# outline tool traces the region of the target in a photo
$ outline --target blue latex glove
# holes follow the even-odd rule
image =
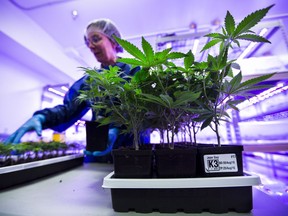
[[[18,129],[5,140],[4,143],[12,143],[16,144],[19,143],[24,134],[29,131],[35,130],[38,136],[41,136],[42,132],[42,124],[43,124],[45,120],[45,116],[41,114],[36,114],[38,115],[35,115],[26,122]]]
[[[108,138],[108,143],[107,148],[103,151],[96,151],[92,152],[85,150],[84,153],[85,155],[102,156],[106,155],[112,151],[114,144],[117,138],[119,133],[119,129],[115,128],[111,128],[113,129],[109,129]]]

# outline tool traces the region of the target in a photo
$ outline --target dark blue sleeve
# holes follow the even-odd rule
[[[41,114],[45,116],[45,122],[43,125],[43,129],[49,128],[54,130],[60,132],[64,131],[71,126],[78,120],[88,112],[92,105],[87,101],[80,102],[76,98],[80,95],[79,90],[83,90],[88,89],[88,87],[85,81],[87,80],[88,76],[84,76],[72,85],[69,90],[66,94],[64,98],[63,105],[58,105],[52,108],[48,108],[41,110],[35,112],[34,115]],[[137,67],[132,69],[129,65],[122,63],[120,67],[127,75],[133,76],[141,68]]]
[[[90,102],[81,102],[76,98],[80,95],[79,90],[87,89],[87,85],[85,82],[88,76],[84,76],[73,84],[69,90],[66,94],[64,98],[63,105],[58,105],[52,108],[48,108],[41,110],[35,112],[34,115],[39,114],[43,114],[46,118],[43,129],[49,128],[61,132],[67,129],[83,116],[85,115],[90,108]]]

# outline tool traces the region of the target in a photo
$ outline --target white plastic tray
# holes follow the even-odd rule
[[[54,158],[42,160],[26,163],[15,165],[4,167],[0,168],[0,174],[1,174],[18,171],[41,166],[60,162],[70,160],[77,158],[83,157],[83,154],[81,153],[77,154],[75,154],[66,156],[62,156]]]
[[[120,189],[125,188],[140,188],[138,189],[145,188],[155,189],[168,188],[205,188],[226,187],[239,187],[252,186],[261,184],[260,176],[254,175],[250,175],[227,177],[217,177],[195,178],[157,178],[137,179],[133,179],[113,178],[114,172],[112,172],[104,178],[102,187],[105,188],[112,188],[110,189],[116,188]]]

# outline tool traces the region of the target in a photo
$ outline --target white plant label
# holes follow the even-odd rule
[[[237,172],[238,170],[237,162],[235,154],[217,154],[213,155],[204,155],[204,159],[205,171],[207,173],[228,172]]]

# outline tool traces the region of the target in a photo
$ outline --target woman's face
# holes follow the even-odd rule
[[[117,54],[116,50],[116,46],[108,37],[101,33],[92,31],[88,33],[87,37],[85,42],[86,44],[99,62],[104,66],[106,66],[111,65],[116,63],[116,58]]]

